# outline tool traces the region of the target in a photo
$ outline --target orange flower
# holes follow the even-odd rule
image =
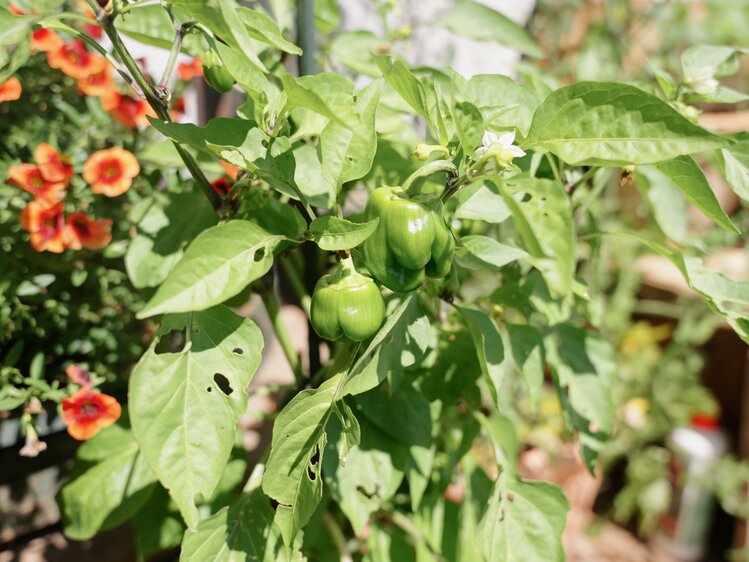
[[[102,429],[114,424],[121,415],[121,406],[114,397],[98,392],[87,387],[82,387],[69,397],[62,399],[62,418],[67,427],[68,432],[74,439],[85,440],[94,436]]]
[[[221,177],[211,183],[211,186],[217,194],[223,197],[229,194],[232,188],[232,185],[226,177]]]
[[[174,100],[172,106],[170,110],[170,114],[173,120],[177,121],[185,112],[185,101],[183,97],[179,97]]]
[[[40,28],[33,31],[31,37],[31,47],[33,51],[46,52],[58,50],[63,47],[64,43],[58,34],[52,30],[47,28]]]
[[[91,387],[92,381],[92,376],[90,372],[77,365],[69,365],[66,370],[66,374],[70,380],[72,382],[81,386]]]
[[[22,212],[21,217],[22,226],[29,232],[31,245],[38,251],[49,251],[55,253],[60,253],[65,249],[64,236],[64,216],[62,203],[57,203],[51,206],[41,201],[36,200],[29,203]]]
[[[88,23],[87,22],[84,26],[85,32],[90,36],[95,39],[100,39],[103,34],[103,30],[101,26]],[[94,12],[90,8],[86,7],[84,10],[84,16],[95,20],[96,16]]]
[[[0,84],[0,102],[17,100],[21,97],[22,87],[20,81],[15,77],[11,77]]]
[[[57,152],[54,147],[46,143],[41,143],[34,149],[34,159],[38,165],[42,176],[46,181],[52,183],[61,182],[67,185],[74,174],[73,168],[68,157]]]
[[[109,94],[114,91],[115,86],[115,82],[111,74],[111,66],[105,65],[101,70],[90,75],[84,79],[78,81],[78,88],[85,94],[91,96],[104,96]]]
[[[108,245],[111,240],[111,236],[110,229],[112,221],[108,219],[96,220],[91,220],[83,212],[74,212],[69,215],[65,228],[64,239],[67,247],[74,250],[79,250],[85,248],[92,250],[100,249]]]
[[[117,147],[113,147],[98,151],[88,158],[84,166],[83,177],[91,186],[95,193],[112,197],[117,196],[125,192],[130,188],[133,179],[140,171],[140,167],[134,155],[128,151]]]
[[[203,72],[201,60],[199,57],[195,57],[188,63],[179,63],[177,69],[177,73],[180,79],[184,81],[188,81],[196,77],[203,76]]]
[[[10,180],[9,183],[17,185],[26,191],[32,194],[36,200],[40,200],[49,206],[63,199],[65,195],[65,182],[53,182],[46,180],[39,166],[24,163],[16,166],[11,166],[8,171]]]
[[[226,173],[231,179],[235,180],[237,177],[239,172],[239,168],[225,161],[220,162]]]
[[[99,72],[107,63],[103,57],[92,53],[86,50],[83,40],[77,39],[64,44],[60,48],[47,52],[47,60],[50,67],[59,69],[68,76],[78,80],[83,79],[92,74]]]
[[[103,108],[111,114],[118,122],[127,127],[135,128],[141,125],[149,125],[146,115],[156,116],[146,101],[124,94],[115,91],[111,91],[101,98]]]

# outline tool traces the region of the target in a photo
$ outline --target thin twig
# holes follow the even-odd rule
[[[301,386],[304,380],[299,356],[295,349],[287,330],[280,315],[280,308],[275,293],[272,288],[264,288],[259,292],[274,329],[275,334],[281,346],[296,379],[297,385]]]

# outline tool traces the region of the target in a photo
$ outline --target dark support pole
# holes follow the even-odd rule
[[[298,72],[300,76],[314,74],[318,71],[315,59],[316,50],[314,0],[297,0],[297,43],[304,53],[298,58]],[[319,277],[318,259],[319,255],[317,248],[313,243],[305,243],[302,247],[302,253],[304,260],[304,281],[308,295],[312,295],[316,283]],[[310,378],[321,366],[319,352],[320,340],[312,327],[311,323],[308,323],[309,335],[308,341],[309,347],[309,368]]]
[[[317,69],[315,59],[316,50],[314,0],[297,0],[297,43],[304,53],[299,58],[298,72],[300,76],[308,75],[317,73]]]

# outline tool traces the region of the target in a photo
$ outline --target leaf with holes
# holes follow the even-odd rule
[[[479,545],[488,562],[526,562],[530,560],[542,560],[546,562],[562,562],[566,559],[560,536],[565,529],[569,503],[558,486],[545,482],[534,482],[518,480],[503,475],[496,482],[486,510],[479,525],[478,534]]]
[[[282,548],[280,532],[273,524],[274,513],[269,501],[260,488],[263,465],[259,464],[255,468],[245,488],[239,498],[210,517],[202,521],[195,531],[186,531],[183,537],[180,562],[200,562],[208,560],[218,560],[230,562],[250,561],[261,562],[280,562],[295,560],[301,560],[301,556],[285,557],[286,550]]]
[[[331,423],[327,455],[324,456],[323,475],[331,494],[351,523],[355,533],[359,535],[369,520],[370,515],[392,498],[404,478],[404,470],[407,458],[407,447],[388,436],[369,422],[362,420],[362,443],[352,450],[345,465],[341,464],[335,452],[343,436],[337,423]]]
[[[347,250],[359,245],[372,235],[376,229],[379,222],[379,217],[364,223],[356,223],[333,216],[317,217],[309,226],[308,235],[320,248],[326,251],[336,251]]]
[[[252,222],[241,220],[236,220],[207,229],[197,236],[187,249],[184,255],[169,273],[166,279],[148,303],[136,316],[141,319],[160,314],[203,310],[223,302],[239,293],[253,281],[265,274],[273,264],[273,248],[286,237],[270,234]]]
[[[662,100],[633,86],[615,83],[595,82],[581,82],[554,91],[536,110],[528,136],[520,145],[524,148],[544,148],[556,154],[569,164],[611,166],[658,163],[679,156],[723,147],[730,142],[695,125]]]
[[[240,415],[245,411],[247,400],[246,388],[260,362],[263,343],[262,333],[251,320],[239,317],[225,306],[218,306],[202,312],[165,317],[159,336],[133,370],[129,386],[130,416],[134,434],[146,459],[163,485],[168,489],[189,527],[194,529],[200,521],[196,501],[210,498],[230,457],[234,439],[234,427]],[[158,354],[156,346],[170,332],[185,330],[188,342],[180,352]]]
[[[308,521],[322,498],[322,481],[320,469],[326,444],[326,427],[335,403],[339,396],[345,375],[341,373],[323,383],[319,388],[305,390],[296,395],[280,413],[274,424],[271,450],[262,484],[263,491],[278,503],[276,521],[287,545],[291,545],[297,534]]]

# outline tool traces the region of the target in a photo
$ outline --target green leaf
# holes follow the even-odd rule
[[[217,513],[202,521],[195,531],[185,531],[180,558],[180,562],[201,562],[209,560],[232,562],[274,562],[288,559],[283,556],[280,533],[273,523],[274,513],[269,501],[260,488],[260,484],[263,465],[256,465],[246,490],[230,506],[221,508]]]
[[[149,560],[153,555],[180,545],[185,531],[185,526],[176,506],[164,488],[159,485],[147,502],[137,514],[133,517],[132,522],[138,554],[141,560]]]
[[[247,399],[246,388],[260,362],[263,345],[262,333],[252,321],[239,317],[226,307],[220,306],[202,312],[165,317],[158,339],[148,350],[133,370],[129,386],[130,416],[135,436],[143,453],[162,484],[168,489],[189,527],[194,529],[200,521],[196,501],[210,498],[220,479],[231,453],[234,437],[234,427],[241,414],[245,412]],[[156,347],[162,337],[173,330],[188,330],[188,343],[181,351],[174,353],[158,353]]]
[[[257,66],[263,72],[268,72],[256,53],[257,48],[251,39],[247,28],[239,17],[237,4],[232,0],[173,0],[173,6],[183,11],[203,25],[229,45],[236,48],[238,53],[243,54],[247,63]]]
[[[481,549],[488,562],[526,562],[532,560],[542,560],[546,562],[562,562],[566,559],[560,536],[565,529],[569,503],[558,486],[550,483],[524,481],[506,477],[502,477],[496,481],[489,503],[480,523],[478,531],[478,538]]]
[[[270,45],[282,51],[295,55],[301,55],[302,51],[299,47],[285,39],[275,21],[267,15],[259,11],[249,9],[240,6],[236,10],[250,37],[254,39]]]
[[[505,358],[503,341],[497,324],[491,316],[483,311],[464,307],[458,307],[473,341],[478,357],[482,372],[486,378],[496,404],[498,404],[498,397],[502,391],[502,386],[505,373],[504,363]]]
[[[397,58],[391,57],[387,55],[378,55],[373,58],[385,79],[393,88],[408,104],[413,109],[426,120],[431,122],[429,111],[427,96],[424,86],[403,61]]]
[[[281,76],[284,90],[288,98],[288,108],[302,107],[311,110],[341,126],[347,128],[351,127],[351,122],[355,121],[353,96],[354,86],[350,80],[342,75],[331,73],[323,73],[315,75],[298,78],[286,73]]]
[[[270,88],[270,84],[266,75],[256,65],[248,64],[244,56],[234,48],[220,42],[215,42],[216,49],[225,67],[235,80],[246,89],[258,96],[261,94],[267,93]]]
[[[378,79],[356,95],[355,118],[347,128],[335,122],[328,123],[320,137],[319,149],[321,157],[321,169],[323,177],[333,193],[338,194],[343,184],[364,177],[371,168],[377,146],[377,137],[375,127],[375,118],[383,82]]]
[[[702,170],[690,156],[682,156],[675,159],[657,164],[656,168],[668,177],[671,181],[687,198],[691,203],[725,230],[736,233],[741,233],[721,207],[715,195]]]
[[[463,89],[463,93],[468,100],[479,109],[483,116],[483,120],[488,127],[503,128],[516,128],[523,135],[527,135],[530,128],[534,112],[543,99],[529,87],[517,83],[508,77],[500,75],[477,75],[468,80]]]
[[[308,236],[322,249],[326,251],[338,251],[350,249],[359,245],[372,235],[378,226],[379,217],[364,223],[356,223],[334,216],[329,215],[314,219],[309,227]]]
[[[408,481],[412,508],[416,511],[431,477],[431,470],[435,452],[432,437],[432,422],[429,402],[415,388],[408,384],[400,384],[397,389],[389,388],[385,389],[377,388],[359,395],[355,399],[355,409],[361,417],[365,417],[392,438],[408,447],[405,462],[405,470]],[[369,448],[362,443],[361,448]]]
[[[452,115],[456,128],[459,140],[465,154],[473,154],[476,149],[481,146],[485,128],[483,118],[481,113],[471,102],[457,102],[452,107]]]
[[[735,193],[745,201],[749,201],[749,140],[743,140],[721,150],[722,161],[724,174],[727,181],[733,189]]]
[[[19,43],[13,49],[9,57],[5,61],[5,54],[0,49],[0,83],[4,82],[14,73],[28,61],[31,56],[31,49],[30,42],[27,37],[23,37]]]
[[[494,41],[498,43],[518,50],[523,54],[533,57],[541,57],[542,51],[527,31],[501,13],[481,3],[471,0],[461,0],[443,14],[436,23],[450,30],[456,34],[467,38],[482,41]]]
[[[458,219],[480,220],[494,224],[502,223],[512,214],[493,183],[474,183],[459,190],[453,198],[458,204],[454,217]]]
[[[502,244],[490,237],[479,235],[462,236],[456,255],[456,260],[463,267],[475,270],[494,270],[514,261],[527,257],[528,253],[520,249]]]
[[[691,80],[709,77],[722,77],[736,73],[740,68],[739,55],[749,52],[749,49],[744,49],[726,46],[704,45],[694,45],[681,52],[681,65],[684,81],[688,84]]]
[[[250,221],[236,220],[204,230],[190,245],[181,260],[176,264],[151,300],[136,316],[141,319],[164,313],[199,311],[221,303],[239,293],[253,281],[265,274],[272,267],[274,247],[285,237],[270,234]]]
[[[271,449],[262,483],[263,492],[279,503],[276,512],[276,520],[286,544],[290,545],[300,530],[309,520],[322,498],[322,477],[321,470],[326,444],[326,429],[334,404],[339,397],[345,373],[341,373],[326,381],[318,388],[305,390],[296,395],[283,409],[274,423]]]
[[[403,480],[407,451],[407,447],[393,440],[372,424],[363,420],[362,443],[353,449],[349,455],[345,466],[340,463],[335,451],[338,442],[341,437],[340,430],[335,423],[331,424],[327,453],[324,457],[322,473],[333,497],[349,520],[356,535],[360,534],[368,522],[371,514],[382,507],[395,493]]]
[[[542,147],[556,154],[569,164],[582,165],[618,166],[632,164],[650,164],[672,159],[678,156],[723,147],[729,142],[693,124],[662,100],[633,86],[615,83],[580,82],[553,92],[536,110],[528,136],[521,145],[526,148]]]
[[[102,530],[117,526],[131,517],[142,508],[156,488],[156,477],[146,461],[130,431],[116,425],[104,430],[85,444],[88,450],[97,449],[102,445],[102,454],[90,454],[97,462],[63,486],[58,496],[65,525],[65,535],[76,540],[88,540]],[[79,458],[86,459],[85,450]],[[116,443],[112,442],[111,436],[116,436]]]
[[[36,16],[30,15],[15,15],[6,10],[0,11],[0,46],[12,46],[25,40],[30,30],[32,23],[36,18]]]
[[[387,316],[387,320],[351,369],[350,374],[344,386],[342,396],[360,394],[378,386],[391,370],[413,365],[416,359],[424,354],[429,338],[430,323],[414,297],[409,295]]]
[[[527,176],[518,176],[497,184],[507,206],[512,213],[515,226],[520,234],[526,250],[532,257],[531,263],[541,271],[554,296],[564,296],[571,291],[576,259],[576,246],[570,199],[560,184],[551,180],[534,178]]]
[[[337,34],[330,45],[331,52],[340,64],[357,73],[375,77],[379,75],[379,69],[372,59],[372,54],[380,47],[386,43],[382,38],[369,31],[346,31]]]
[[[216,215],[204,196],[199,193],[170,194],[165,201],[160,201],[155,198],[148,198],[141,201],[136,208],[146,209],[145,213],[134,222],[139,231],[129,244],[125,259],[125,264],[129,279],[136,288],[155,287],[163,282],[172,268],[182,257],[185,245],[205,229],[216,224]],[[149,223],[159,225],[153,228],[149,227]]]
[[[514,365],[523,376],[528,389],[531,407],[535,408],[544,379],[546,364],[545,352],[542,334],[535,328],[529,325],[507,323],[506,326],[510,352]]]
[[[648,202],[656,222],[667,237],[685,246],[690,244],[689,236],[690,232],[688,211],[689,205],[687,199],[671,180],[655,166],[643,166],[637,168],[635,172],[635,185]]]
[[[616,375],[616,359],[613,347],[601,337],[591,331],[575,327],[568,324],[561,324],[554,329],[553,337],[546,337],[546,347],[552,368],[556,374],[556,381],[563,405],[573,427],[579,431],[583,459],[593,472],[596,455],[612,430],[614,407],[612,388]]]
[[[137,10],[132,10],[123,15],[117,15],[114,23],[118,32],[146,45],[154,46],[168,51],[173,46],[175,33],[174,27],[165,9],[160,5],[139,5]],[[189,34],[183,38],[181,49],[194,56],[200,56],[204,51],[203,41],[196,35]]]

